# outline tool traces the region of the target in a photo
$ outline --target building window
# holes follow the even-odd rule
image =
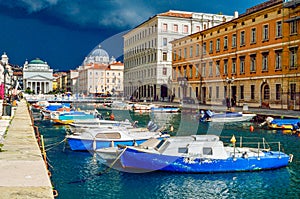
[[[213,75],[213,62],[209,62],[209,77],[212,77]]]
[[[183,28],[183,33],[188,33],[188,25],[184,25]]]
[[[212,97],[212,87],[210,85],[209,89],[208,98],[211,99]]]
[[[216,86],[216,99],[219,99],[219,86]]]
[[[277,21],[276,24],[276,37],[279,38],[277,37],[282,37],[282,21]]]
[[[282,50],[277,50],[279,51],[275,51],[275,70],[281,70],[282,68]]]
[[[232,60],[232,74],[236,74],[236,60],[234,57]]]
[[[189,65],[189,78],[192,78],[193,71],[192,70],[193,66],[191,65]]]
[[[243,56],[244,57],[240,57],[240,74],[244,74],[245,72],[245,57]]]
[[[189,54],[190,58],[193,57],[193,46],[190,46],[190,49]]]
[[[206,77],[206,63],[202,63],[201,69],[202,67],[201,71],[201,75],[202,77]]]
[[[176,61],[177,56],[176,51],[175,49],[173,52],[173,60]]]
[[[240,36],[240,46],[244,46],[245,44],[245,31],[241,31]]]
[[[196,32],[200,32],[200,26],[196,26]]]
[[[219,76],[220,74],[220,61],[216,61],[216,76]]]
[[[268,53],[263,53],[262,56],[262,71],[268,71]]]
[[[173,29],[174,32],[178,32],[178,25],[176,24],[174,24]]]
[[[209,53],[213,53],[213,41],[210,41],[209,48]]]
[[[240,88],[240,99],[243,100],[244,100],[244,85],[241,85]]]
[[[281,100],[281,84],[276,84],[276,100]]]
[[[255,98],[255,85],[251,85],[250,91],[251,89],[250,93],[251,91],[251,100],[254,100]]]
[[[206,42],[204,42],[203,45],[202,49],[203,47],[202,51],[202,54],[205,55],[206,55]]]
[[[232,47],[235,48],[236,46],[236,34],[233,34],[232,37]]]
[[[264,25],[263,26],[263,37],[262,35],[263,41],[268,41],[269,37],[269,28],[268,24]]]
[[[250,72],[256,72],[256,55],[251,55],[250,58]]]
[[[291,83],[290,86],[290,94],[291,100],[296,100],[296,84],[295,83]]]
[[[184,69],[183,72],[183,77],[185,77],[186,79],[187,75],[187,69],[185,65],[183,68]]]
[[[256,42],[256,28],[252,28],[251,31],[251,42],[250,40],[251,44],[257,43]]]
[[[289,23],[290,27],[290,34],[292,35],[293,34],[297,34],[297,20],[293,20]]]
[[[224,50],[227,50],[228,48],[228,37],[226,35],[224,38]]]
[[[178,59],[180,60],[182,58],[182,54],[180,53],[182,53],[180,48],[179,50]]]
[[[162,75],[163,74],[165,77],[167,74],[167,68],[163,67]]]
[[[184,48],[184,57],[186,60],[187,56],[187,48]]]
[[[165,22],[162,26],[163,32],[167,32],[168,27],[166,23]]]
[[[219,37],[216,41],[216,51],[220,51],[220,40]]]
[[[197,77],[199,76],[199,64],[196,64],[196,67],[195,70],[196,68],[195,77]]]
[[[297,53],[298,49],[297,47],[294,47],[289,49],[290,51],[289,64],[290,62],[290,68],[294,69],[297,68]]]
[[[163,61],[167,61],[167,52],[163,52]]]
[[[196,44],[196,56],[199,56],[200,45],[198,44]]]
[[[167,38],[163,38],[163,46],[167,46]]]
[[[228,60],[226,60],[228,59],[224,60],[224,71],[223,69],[224,75],[226,75],[228,74]]]

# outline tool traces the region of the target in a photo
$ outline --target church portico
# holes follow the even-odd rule
[[[33,60],[28,63],[28,61],[25,62],[23,72],[23,83],[26,89],[30,88],[29,89],[36,94],[44,94],[48,93],[53,90],[52,88],[53,74],[53,70],[49,67],[47,63],[37,58],[37,59]]]

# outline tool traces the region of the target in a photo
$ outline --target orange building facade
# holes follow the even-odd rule
[[[248,9],[245,13],[234,19],[222,24],[193,34],[176,40],[172,41],[173,55],[172,60],[172,80],[170,94],[174,94],[177,101],[187,98],[197,99],[200,103],[204,103],[213,105],[218,104],[225,104],[226,97],[230,98],[231,106],[247,104],[253,107],[262,107],[300,109],[300,4],[300,0],[295,0],[283,2],[282,0],[271,0]]]

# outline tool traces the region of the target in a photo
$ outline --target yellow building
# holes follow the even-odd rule
[[[173,53],[172,70],[172,93],[175,94],[175,100],[180,100],[187,97],[198,99],[200,103],[216,104],[220,104],[224,103],[224,99],[228,97],[232,99],[232,105],[242,105],[246,102],[250,106],[256,106],[276,108],[281,108],[300,109],[300,69],[299,65],[300,61],[299,51],[300,39],[299,32],[300,22],[300,0],[294,0],[286,1],[278,0],[271,0],[248,9],[245,13],[230,21],[176,40],[172,42]]]

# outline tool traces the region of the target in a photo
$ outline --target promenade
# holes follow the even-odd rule
[[[2,122],[3,118],[0,121],[0,129],[3,133],[8,128],[6,135],[4,135],[4,140],[2,150],[0,153],[0,199],[18,199],[27,198],[46,199],[54,198],[52,187],[49,176],[38,145],[35,137],[33,125],[30,116],[25,100],[22,100],[19,104],[10,125],[7,121]]]

